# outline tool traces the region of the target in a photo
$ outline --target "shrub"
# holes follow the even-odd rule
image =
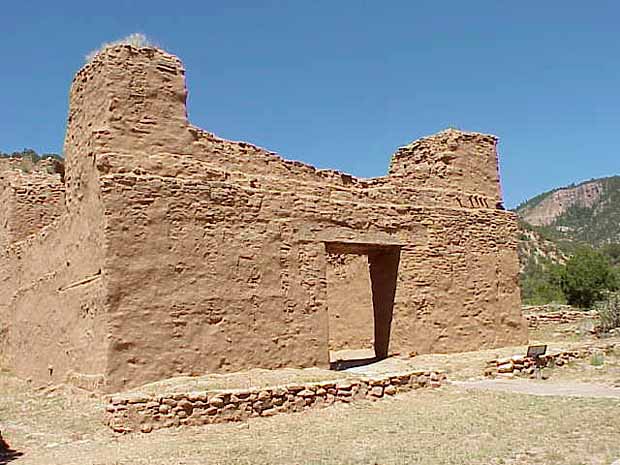
[[[112,47],[118,45],[131,45],[137,47],[148,47],[153,45],[145,35],[141,33],[132,33],[126,37],[119,40],[108,43],[103,43],[98,49],[94,50],[87,54],[85,58],[87,63],[92,61],[98,54],[107,48]]]
[[[601,353],[595,353],[591,356],[590,360],[590,364],[593,366],[602,366],[604,363],[604,355]]]
[[[600,324],[600,329],[604,332],[606,332],[616,328],[620,328],[620,293],[614,292],[608,294],[605,300],[596,303],[595,308],[599,314]]]
[[[617,275],[609,263],[608,259],[604,255],[590,247],[580,247],[575,253],[567,262],[564,268],[561,278],[561,287],[569,304],[584,308],[590,307],[594,302],[602,299],[606,291],[617,289]]]
[[[522,299],[525,304],[532,305],[536,305],[545,304],[553,302],[562,304],[566,302],[564,295],[561,288],[561,279],[563,267],[548,260],[541,257],[537,260],[531,257],[520,276],[520,283]]]

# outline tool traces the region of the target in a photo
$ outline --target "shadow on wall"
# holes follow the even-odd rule
[[[358,357],[351,359],[337,360],[330,364],[331,368],[336,370],[369,364],[387,357],[388,353],[399,264],[400,260],[400,247],[393,245],[335,242],[326,242],[326,253],[330,255],[341,255],[345,254],[366,255],[368,259],[368,266],[372,299],[372,316],[374,357]],[[360,318],[357,308],[349,312],[349,318]],[[354,334],[352,339],[357,339]],[[364,328],[357,328],[358,331]]]

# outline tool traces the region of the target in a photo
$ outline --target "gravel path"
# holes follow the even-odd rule
[[[567,381],[561,382],[557,382],[526,380],[488,380],[466,381],[455,381],[450,384],[468,389],[478,389],[519,393],[541,396],[595,397],[600,398],[615,398],[620,399],[620,388],[616,388],[600,384],[587,383]]]

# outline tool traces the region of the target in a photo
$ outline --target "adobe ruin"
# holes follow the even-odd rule
[[[124,45],[107,48],[76,74],[72,85],[66,138],[64,183],[60,173],[37,170],[25,174],[11,166],[0,166],[0,186],[3,205],[0,232],[3,262],[0,272],[1,351],[3,362],[21,376],[41,383],[67,381],[110,392],[181,374],[192,375],[252,368],[329,366],[329,347],[373,347],[379,358],[391,352],[453,352],[525,343],[528,329],[521,315],[518,276],[516,216],[502,209],[495,136],[448,130],[401,147],[394,155],[387,176],[365,179],[288,160],[252,144],[223,140],[188,123],[184,69],[179,59],[161,50]],[[362,301],[368,302],[369,314],[359,315]]]

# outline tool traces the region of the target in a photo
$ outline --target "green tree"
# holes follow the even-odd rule
[[[614,267],[620,265],[620,243],[608,243],[610,244],[603,245],[600,249],[601,253],[603,253],[610,261],[610,262]]]
[[[537,260],[531,257],[520,276],[520,282],[522,299],[524,304],[531,305],[538,305],[552,303],[567,303],[561,287],[561,282],[564,266],[556,264],[539,256]]]
[[[567,261],[561,276],[561,287],[566,297],[568,303],[583,308],[590,308],[594,302],[601,299],[604,295],[605,291],[618,289],[617,275],[609,263],[608,259],[601,253],[589,247],[584,246],[576,250],[575,254]]]

